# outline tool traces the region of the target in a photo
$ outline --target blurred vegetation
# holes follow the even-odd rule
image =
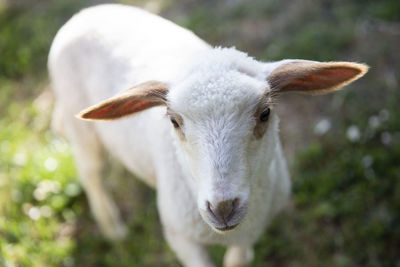
[[[396,0],[374,1],[343,0],[327,1],[298,0],[294,1],[193,1],[181,2],[170,0],[149,2],[144,7],[159,10],[166,17],[192,30],[213,45],[235,46],[262,60],[276,60],[284,58],[301,58],[317,60],[351,60],[369,63],[371,70],[367,76],[342,92],[312,99],[299,96],[288,96],[286,100],[282,99],[282,133],[290,153],[294,185],[292,202],[288,210],[278,217],[256,245],[256,266],[395,266],[400,264],[400,120],[398,104],[400,100],[398,71],[400,67],[400,2]],[[155,204],[155,193],[133,179],[120,165],[114,164],[105,171],[112,189],[130,226],[130,235],[126,240],[116,244],[109,243],[101,236],[90,214],[84,194],[77,180],[72,154],[66,141],[53,135],[49,129],[51,110],[51,96],[46,88],[46,60],[51,41],[57,30],[74,12],[97,1],[68,1],[44,0],[33,3],[29,1],[11,2],[0,10],[0,266],[179,266],[163,239]],[[214,245],[209,251],[220,266],[224,248]],[[121,1],[141,5],[142,1]],[[296,131],[291,130],[290,125],[296,125]]]

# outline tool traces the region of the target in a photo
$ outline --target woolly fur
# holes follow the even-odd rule
[[[103,147],[119,160],[140,179],[157,190],[157,203],[165,235],[170,245],[185,266],[212,266],[203,244],[222,244],[230,246],[225,260],[226,264],[249,264],[252,258],[251,248],[274,216],[286,205],[290,191],[290,180],[278,133],[279,118],[265,99],[271,95],[268,77],[274,70],[289,61],[265,63],[257,61],[234,48],[212,48],[192,33],[168,21],[139,9],[121,5],[101,5],[83,11],[73,17],[58,33],[53,43],[49,57],[49,70],[56,99],[53,122],[72,143],[81,180],[87,193],[92,211],[103,232],[110,238],[122,238],[126,231],[115,205],[101,182],[101,161],[100,152]],[[133,99],[132,103],[149,101],[138,107],[149,107],[166,104],[169,116],[164,106],[149,108],[123,119],[106,122],[89,122],[76,119],[74,115],[85,109],[81,116],[90,120],[93,109],[101,110],[103,106],[112,107],[115,99],[124,103],[127,96]],[[230,224],[240,224],[234,230],[222,233],[216,229],[222,225],[211,216],[207,203],[215,207],[220,203],[237,199]],[[257,115],[265,108],[271,108],[268,120],[262,123]],[[137,92],[125,90],[140,83],[140,99],[135,99]],[[170,116],[176,116],[180,124],[178,128],[174,128],[170,121]],[[157,82],[151,82],[153,93],[146,91],[146,82],[151,80]],[[116,119],[123,115],[124,109],[107,118]],[[280,75],[275,81],[285,80]],[[255,126],[259,129],[255,135]]]

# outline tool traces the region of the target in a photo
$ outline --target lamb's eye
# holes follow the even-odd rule
[[[264,109],[262,113],[261,113],[259,118],[260,120],[260,121],[264,122],[268,120],[270,112],[270,108],[265,108],[267,109]]]
[[[170,119],[172,124],[173,124],[174,128],[179,128],[180,127],[178,122],[176,121],[177,120],[171,117]]]

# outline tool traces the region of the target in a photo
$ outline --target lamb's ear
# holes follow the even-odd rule
[[[311,94],[323,94],[338,90],[353,81],[363,76],[368,70],[368,65],[350,62],[321,62],[301,60],[288,60],[283,62],[271,72],[267,78],[273,92],[283,92],[294,91]]]
[[[88,108],[80,112],[77,116],[78,118],[88,120],[111,120],[120,118],[146,109],[152,107],[165,104],[166,102],[166,96],[168,92],[168,85],[164,83],[156,81],[149,81],[137,85],[117,95]]]

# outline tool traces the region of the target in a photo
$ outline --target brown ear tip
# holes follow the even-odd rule
[[[75,115],[75,116],[77,119],[86,120],[91,120],[91,119],[88,115],[88,113],[84,110],[82,111]]]
[[[359,70],[359,75],[362,76],[367,73],[370,67],[366,64],[365,63],[361,63],[351,62],[349,65],[349,67],[355,68]]]
[[[362,63],[352,63],[353,66],[359,70],[359,72],[356,76],[355,74],[354,80],[358,79],[362,77],[368,72],[370,67],[366,64]]]
[[[369,70],[370,69],[369,65],[368,65],[364,63],[358,63],[359,67],[360,65],[361,73],[362,75],[366,74]]]

